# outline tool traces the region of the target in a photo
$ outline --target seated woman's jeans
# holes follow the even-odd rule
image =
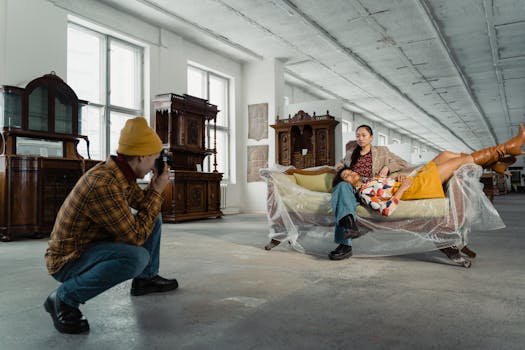
[[[160,241],[162,220],[160,214],[156,221],[152,233],[141,247],[128,244],[115,242],[101,242],[92,244],[82,255],[79,259],[69,262],[52,276],[63,284],[57,289],[57,295],[62,302],[74,307],[82,304],[118,284],[132,278],[151,278],[158,274],[159,266]]]
[[[344,236],[345,230],[342,226],[338,224],[341,219],[351,213],[356,219],[356,209],[359,204],[355,196],[353,186],[348,183],[343,181],[335,186],[332,191],[331,203],[335,218],[336,226],[335,224],[334,242],[339,244],[352,245],[351,239],[345,239]]]

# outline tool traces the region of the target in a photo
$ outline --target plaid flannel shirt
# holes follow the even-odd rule
[[[162,201],[162,195],[149,187],[143,190],[134,182],[129,182],[113,159],[109,157],[106,162],[99,164],[82,176],[64,202],[56,218],[45,256],[47,268],[50,274],[57,272],[67,263],[79,258],[89,245],[96,242],[104,241],[121,242],[134,245],[142,245],[151,233],[156,219],[160,212]],[[138,212],[134,216],[130,208],[135,208]]]

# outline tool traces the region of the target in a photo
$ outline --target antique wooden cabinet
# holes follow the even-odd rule
[[[55,74],[48,74],[32,81],[24,88],[0,86],[0,240],[7,241],[17,237],[47,234],[51,231],[57,213],[64,200],[82,174],[98,162],[80,156],[76,148],[79,141],[83,139],[87,142],[87,137],[78,133],[81,109],[87,102],[78,99],[73,90]]]
[[[158,95],[152,102],[156,112],[155,128],[165,146],[173,156],[171,180],[163,194],[164,199],[162,207],[163,221],[168,223],[189,220],[223,216],[220,207],[220,184],[223,174],[216,171],[216,145],[209,145],[210,139],[207,135],[207,129],[211,134],[214,141],[216,116],[218,111],[216,106],[211,104],[206,100],[187,95],[178,95],[170,93]],[[196,171],[203,168],[203,161],[208,156],[214,156],[214,170],[210,172]]]
[[[338,123],[327,111],[327,114],[318,116],[314,114],[313,117],[301,110],[292,117],[290,115],[288,119],[280,119],[277,117],[275,124],[270,126],[275,129],[275,138],[276,162],[281,165],[288,166],[292,165],[299,169],[325,165],[335,165],[335,128]]]

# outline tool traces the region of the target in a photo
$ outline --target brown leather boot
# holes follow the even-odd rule
[[[479,165],[485,168],[494,163],[495,163],[505,157],[506,155],[517,156],[525,154],[522,150],[523,145],[525,142],[525,129],[521,123],[520,123],[518,135],[506,142],[502,144],[495,146],[486,148],[472,153],[471,155],[474,159],[474,163]]]
[[[491,169],[497,173],[506,176],[511,176],[509,175],[511,174],[506,171],[509,166],[513,164],[517,161],[517,158],[513,156],[507,156],[494,163],[489,165],[490,166],[486,167]]]

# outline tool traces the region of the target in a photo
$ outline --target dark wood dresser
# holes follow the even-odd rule
[[[222,176],[216,169],[216,144],[210,145],[210,141],[215,139],[215,126],[217,111],[217,107],[206,100],[191,96],[168,93],[159,95],[152,101],[156,112],[155,128],[166,148],[173,156],[173,162],[171,166],[171,181],[163,193],[164,200],[162,207],[163,222],[170,223],[182,221],[222,216],[220,205],[221,198],[220,187]],[[203,160],[209,156],[214,157],[214,170],[210,172],[196,171],[203,168]]]
[[[48,235],[53,227],[56,215],[66,197],[82,174],[99,162],[84,158],[77,153],[77,145],[83,138],[87,143],[87,137],[79,134],[78,129],[81,116],[81,108],[88,103],[78,99],[75,93],[64,81],[54,74],[48,74],[32,81],[24,88],[0,86],[0,240],[7,241],[21,237]]]

